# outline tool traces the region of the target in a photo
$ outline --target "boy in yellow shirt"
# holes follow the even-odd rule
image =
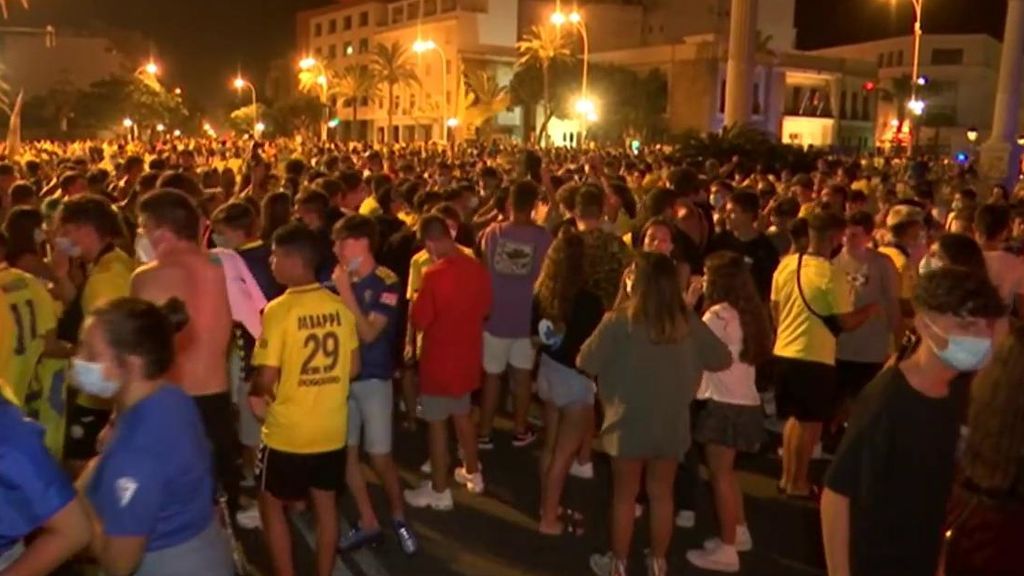
[[[273,237],[271,267],[275,279],[288,288],[284,294],[271,302],[264,311],[262,333],[251,362],[258,369],[252,394],[268,401],[257,470],[260,516],[267,535],[271,559],[277,574],[293,573],[285,503],[303,500],[308,496],[312,500],[317,528],[317,576],[330,576],[333,567],[339,528],[335,499],[336,491],[345,474],[349,382],[361,370],[355,319],[338,296],[316,283],[315,273],[320,253],[320,240],[316,233],[299,222],[281,227]]]

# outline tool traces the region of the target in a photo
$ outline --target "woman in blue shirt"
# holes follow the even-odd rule
[[[107,575],[166,576],[192,575],[229,576],[234,573],[228,540],[215,515],[214,490],[211,449],[194,402],[178,388],[161,380],[174,361],[174,333],[188,322],[183,302],[174,298],[161,307],[137,298],[118,298],[95,311],[85,325],[79,357],[73,358],[73,382],[85,392],[114,400],[118,417],[108,445],[77,482],[88,497],[94,529],[91,550]]]
[[[89,540],[89,525],[81,503],[68,479],[47,451],[43,442],[43,429],[36,423],[24,417],[17,407],[0,394],[0,500],[0,573],[4,576],[41,576],[52,572],[74,554],[86,546]],[[31,543],[23,546],[22,539],[31,535]],[[0,389],[6,385],[0,380]]]

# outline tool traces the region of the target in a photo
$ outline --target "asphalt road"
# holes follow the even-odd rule
[[[582,511],[586,518],[586,532],[579,536],[545,537],[536,532],[539,491],[537,479],[537,444],[523,449],[511,448],[507,422],[499,422],[495,450],[481,453],[487,489],[483,495],[474,495],[456,485],[454,511],[410,510],[408,519],[420,542],[420,553],[410,558],[403,555],[392,533],[383,545],[338,557],[334,575],[377,576],[437,576],[460,575],[501,576],[570,576],[590,574],[588,558],[591,553],[608,549],[607,521],[610,486],[608,459],[598,455],[594,480],[569,479],[562,502],[570,508]],[[771,445],[761,454],[741,458],[739,464],[747,514],[755,549],[741,555],[741,574],[763,576],[796,576],[825,574],[817,508],[814,504],[785,499],[776,494],[775,486],[780,464]],[[676,528],[669,556],[670,574],[713,575],[688,564],[684,553],[717,533],[708,483],[702,482],[697,509],[697,525],[691,529]],[[426,459],[425,431],[413,433],[396,430],[396,454],[403,483],[411,487],[423,478],[417,469]],[[308,512],[292,515],[294,551],[298,575],[313,575],[313,523]],[[271,572],[260,532],[239,534],[254,574],[268,576]],[[647,540],[646,515],[637,521],[630,574],[644,574],[643,553]],[[356,516],[352,500],[342,495],[339,502],[343,519],[343,534]],[[371,483],[371,496],[382,520],[388,517],[386,499],[377,485]],[[825,463],[814,464],[814,476],[820,477]],[[375,483],[374,474],[367,469],[367,479]]]

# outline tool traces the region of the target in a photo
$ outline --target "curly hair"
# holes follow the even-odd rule
[[[565,228],[551,246],[545,257],[540,274],[535,285],[535,295],[542,316],[550,320],[559,328],[564,327],[572,308],[575,297],[585,285],[584,262],[584,241],[578,233]]]
[[[771,353],[772,331],[766,307],[759,296],[747,264],[742,256],[732,251],[719,251],[711,254],[704,265],[707,284],[705,291],[705,308],[725,302],[736,311],[739,317],[743,335],[743,345],[739,357],[741,361],[749,365],[756,365],[767,359]]]
[[[970,430],[967,439],[963,465],[965,476],[983,489],[1001,492],[1012,489],[1015,481],[1024,489],[1024,472],[1021,468],[1021,456],[1024,452],[1024,386],[1020,385],[1024,375],[1024,326],[1018,324],[1012,330],[1010,336],[999,345],[989,365],[978,374],[971,386],[971,399],[968,425]]]

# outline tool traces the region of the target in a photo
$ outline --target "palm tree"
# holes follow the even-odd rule
[[[546,130],[552,116],[552,106],[550,100],[550,83],[549,72],[550,66],[553,61],[564,59],[570,56],[567,39],[556,27],[550,26],[535,25],[523,40],[517,42],[516,47],[520,55],[515,67],[522,68],[535,64],[541,68],[543,83],[543,99],[545,110],[545,116],[538,133],[542,141],[546,135]]]
[[[509,106],[510,100],[509,87],[498,83],[493,75],[481,69],[472,69],[467,71],[464,77],[464,83],[467,90],[467,98],[463,99],[465,106],[463,113],[465,124],[477,126],[483,133],[479,139],[486,139],[490,123],[493,117]]]
[[[410,57],[408,49],[397,41],[387,45],[379,43],[374,46],[371,54],[372,58],[370,66],[380,83],[387,85],[387,134],[386,141],[392,141],[392,131],[394,107],[394,90],[396,86],[407,87],[419,85],[420,81]],[[443,99],[447,95],[442,95]]]
[[[370,104],[380,98],[380,82],[374,70],[365,64],[349,64],[342,70],[338,79],[337,92],[340,113],[341,105],[351,106],[352,118],[352,127],[350,135],[354,140],[358,124],[358,107],[364,99]]]

